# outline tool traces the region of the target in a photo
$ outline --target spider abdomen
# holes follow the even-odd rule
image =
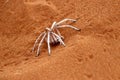
[[[58,38],[54,35],[51,34],[50,39],[50,44],[52,45],[56,45],[60,44],[60,42]]]

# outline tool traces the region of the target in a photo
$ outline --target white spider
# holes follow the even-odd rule
[[[79,31],[81,30],[71,25],[66,25],[68,24],[64,25],[63,23],[67,21],[77,22],[76,21],[78,20],[70,19],[64,19],[59,22],[53,22],[52,26],[50,27],[52,28],[46,28],[45,31],[40,34],[36,40],[33,47],[32,51],[34,51],[37,45],[38,44],[37,55],[37,57],[40,53],[40,48],[44,40],[45,40],[48,46],[48,54],[50,55],[51,50],[50,49],[50,45],[53,44],[54,45],[59,43],[63,45],[64,47],[65,45],[65,44],[63,40],[64,39],[62,35],[61,37],[60,31],[57,29],[67,27],[72,28]],[[40,39],[41,37],[41,41]],[[39,45],[38,43],[39,42]]]

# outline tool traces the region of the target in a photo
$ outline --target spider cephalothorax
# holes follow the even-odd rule
[[[35,49],[35,48],[37,45],[38,43],[37,56],[40,54],[40,48],[44,40],[47,42],[48,48],[48,54],[50,55],[51,50],[50,49],[50,45],[52,45],[59,44],[59,43],[63,45],[64,47],[65,45],[65,44],[63,40],[64,38],[61,34],[59,30],[57,29],[67,27],[72,28],[79,31],[80,29],[77,28],[71,25],[65,24],[66,25],[61,24],[67,21],[77,22],[75,21],[77,20],[71,19],[64,19],[59,22],[53,22],[53,23],[51,27],[52,28],[49,28],[47,27],[44,32],[41,33],[36,40],[32,50],[33,52]],[[41,40],[39,39],[41,38]],[[40,40],[40,43],[39,41]]]

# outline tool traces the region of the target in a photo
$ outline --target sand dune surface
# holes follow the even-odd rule
[[[0,3],[0,80],[120,80],[120,0],[1,0]],[[47,46],[46,44],[42,45],[41,52],[40,56],[35,57],[36,53],[31,51],[35,40],[40,33],[45,30],[46,27],[50,27],[53,21],[59,21],[65,18],[70,18],[74,19],[81,18],[77,22],[71,25],[78,27],[82,31],[77,31],[68,28],[64,28],[60,29],[61,33],[65,38],[64,40],[66,47],[61,46],[63,45],[54,46],[51,48],[52,52],[51,51],[51,56],[48,56]]]

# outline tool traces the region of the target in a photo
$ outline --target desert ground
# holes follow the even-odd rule
[[[120,80],[120,0],[0,0],[0,80]],[[52,53],[51,51],[51,56],[48,56],[48,52],[47,45],[44,43],[41,48],[41,52],[39,56],[35,58],[36,52],[30,52],[36,39],[42,31],[44,31],[46,27],[51,27],[53,21],[59,21],[65,18],[70,18],[75,19],[80,18],[77,22],[72,25],[81,29],[81,31],[76,31],[72,29],[68,28],[61,28],[60,30],[65,39],[64,40],[66,47],[60,45],[51,47]]]

